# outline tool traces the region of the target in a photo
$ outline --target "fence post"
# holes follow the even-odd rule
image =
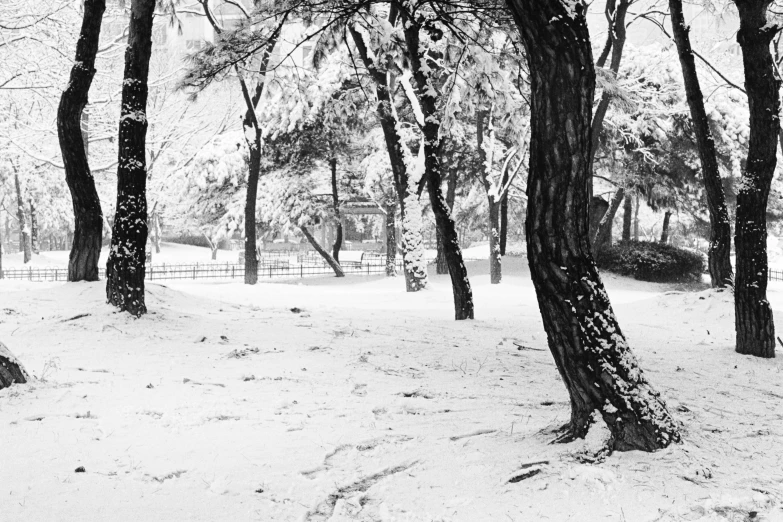
[[[149,279],[151,280],[154,279],[154,270],[153,266],[150,266],[150,275]]]
[[[233,265],[231,268],[231,275],[232,279],[234,278],[235,268]]]
[[[303,264],[300,263],[300,278],[303,278]]]
[[[193,278],[195,281],[196,277],[196,267],[193,267]]]

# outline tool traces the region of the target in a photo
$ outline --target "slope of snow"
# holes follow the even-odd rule
[[[783,364],[733,353],[733,309],[729,293],[673,291],[671,287],[607,276],[606,283],[621,324],[652,383],[662,392],[683,428],[685,443],[654,454],[629,452],[592,463],[606,433],[595,428],[586,441],[553,445],[554,430],[569,419],[568,398],[548,350],[525,260],[508,258],[502,285],[489,285],[486,261],[468,265],[476,298],[476,321],[454,322],[449,277],[432,275],[431,289],[414,294],[405,294],[403,278],[361,277],[312,279],[288,284],[184,283],[148,284],[148,314],[137,321],[106,306],[103,284],[58,284],[0,281],[0,338],[38,379],[0,392],[0,494],[5,498],[0,519],[78,521],[122,520],[269,521],[483,521],[506,520],[731,521],[783,519]],[[783,310],[783,284],[773,283],[770,294],[776,310]]]

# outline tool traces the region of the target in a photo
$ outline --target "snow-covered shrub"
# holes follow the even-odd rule
[[[639,280],[658,282],[674,282],[699,281],[704,270],[704,260],[702,254],[668,245],[653,242],[629,241],[615,244],[602,250],[595,262],[600,269],[626,276],[631,276]]]

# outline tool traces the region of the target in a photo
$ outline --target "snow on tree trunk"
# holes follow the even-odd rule
[[[21,384],[28,382],[29,377],[26,371],[22,365],[4,344],[0,341],[0,390],[16,383]]]
[[[411,102],[418,101],[421,111],[421,119],[418,123],[422,133],[423,168],[422,172],[426,185],[436,224],[443,239],[443,244],[451,280],[456,320],[474,319],[474,308],[472,290],[462,256],[455,225],[441,189],[442,176],[439,158],[441,145],[440,134],[440,123],[437,105],[439,95],[432,74],[437,66],[425,50],[421,48],[420,35],[421,28],[418,21],[408,19],[403,26],[406,44],[410,58],[411,72],[416,84],[416,94]],[[412,184],[411,191],[416,187]]]
[[[31,228],[30,226],[31,234],[31,249],[33,254],[40,254],[39,237],[39,230],[38,225],[36,208],[34,203],[31,199],[30,204],[30,218]]]
[[[340,265],[317,241],[306,227],[302,226],[300,228],[308,241],[313,247],[323,258],[332,269],[334,270],[336,277],[344,277],[345,273]]]
[[[258,279],[258,258],[256,252],[257,237],[256,230],[256,204],[261,164],[261,131],[250,127],[246,126],[245,131],[253,133],[253,141],[248,141],[249,151],[249,168],[244,220],[245,224],[245,243],[244,247],[245,255],[245,269],[244,284],[255,285]]]
[[[15,185],[17,197],[17,215],[20,233],[19,235],[20,241],[19,249],[23,252],[24,260],[25,264],[30,262],[32,257],[32,253],[30,228],[27,214],[25,210],[24,197],[18,170],[14,167],[15,175]]]
[[[98,263],[101,249],[103,229],[103,217],[98,193],[88,164],[87,147],[80,123],[85,116],[84,109],[88,100],[88,94],[95,72],[95,58],[98,50],[101,24],[106,0],[85,0],[84,5],[84,17],[76,50],[75,61],[68,84],[61,97],[57,115],[57,126],[59,142],[68,186],[71,194],[74,213],[74,239],[69,258],[68,281],[97,281],[99,277]]]
[[[611,448],[618,450],[656,450],[680,439],[679,432],[662,399],[647,381],[622,333],[591,255],[588,232],[591,118],[595,84],[595,73],[586,17],[587,6],[581,1],[547,0],[507,0],[521,35],[528,59],[531,82],[531,137],[526,230],[529,265],[550,349],[571,399],[570,436],[585,437],[594,411],[598,410],[612,433]]]
[[[661,244],[668,244],[669,232],[671,212],[667,210],[665,213],[662,227],[662,231],[660,239]]]
[[[711,230],[708,262],[712,287],[724,287],[733,277],[730,255],[731,245],[731,233],[729,216],[719,169],[716,150],[705,107],[689,36],[689,29],[686,25],[681,0],[669,0],[673,33],[683,74],[685,90],[695,134],[702,170],[709,213]]]
[[[777,137],[780,130],[780,79],[770,51],[771,40],[778,31],[777,25],[767,22],[768,0],[748,0],[740,2],[735,0],[740,16],[740,28],[736,38],[742,50],[746,86],[750,110],[750,132],[748,154],[737,196],[735,236],[736,255],[735,302],[736,349],[738,353],[764,357],[775,357],[775,341],[773,313],[766,295],[768,275],[766,212],[771,183],[776,168]]]
[[[502,279],[502,262],[500,244],[500,203],[496,202],[493,196],[489,196],[489,248],[490,252],[489,257],[491,284],[499,284]]]
[[[402,245],[406,284],[407,291],[414,292],[426,288],[428,281],[427,269],[422,231],[422,208],[416,192],[416,188],[419,177],[413,172],[408,171],[407,179],[408,183],[405,192],[404,206],[405,211],[402,217]]]
[[[506,251],[508,232],[508,189],[502,196],[500,206],[500,216],[499,220],[500,232],[499,247],[501,256],[506,256]],[[501,186],[506,186],[508,179],[508,172],[507,169],[504,173]]]
[[[623,200],[625,193],[624,188],[619,187],[613,196],[605,213],[598,224],[595,234],[592,241],[592,250],[594,258],[598,257],[603,249],[611,245],[612,241],[611,234],[613,221],[620,204]]]
[[[477,145],[480,163],[483,166],[481,180],[487,194],[488,204],[488,222],[487,231],[489,239],[489,263],[491,284],[500,284],[502,277],[502,269],[500,247],[500,204],[498,200],[498,188],[494,185],[492,176],[494,137],[493,110],[477,110],[476,122],[477,138]],[[485,139],[485,128],[489,135]]]
[[[396,209],[396,204],[392,202],[393,203],[387,203],[385,208],[386,214],[386,276],[393,277],[397,275],[396,266],[396,252],[397,248],[396,243],[396,221],[395,217]]]
[[[401,222],[401,246],[403,258],[403,269],[407,292],[418,291],[426,287],[427,281],[426,265],[424,259],[423,243],[421,239],[421,226],[416,230],[410,230],[409,226],[415,226],[416,219],[408,219],[410,212],[418,212],[420,224],[421,213],[415,189],[413,193],[416,209],[409,209],[407,205],[410,199],[408,174],[404,158],[406,147],[397,129],[398,120],[395,113],[385,70],[370,57],[370,52],[363,37],[352,25],[348,27],[360,57],[375,85],[377,98],[376,111],[384,136],[394,180],[395,187],[400,206]]]
[[[146,189],[146,148],[147,121],[146,110],[148,91],[148,77],[152,43],[152,29],[155,0],[132,0],[125,63],[119,131],[119,153],[117,177],[117,200],[111,245],[106,271],[108,303],[137,317],[147,312],[144,291],[146,244],[148,235]]]

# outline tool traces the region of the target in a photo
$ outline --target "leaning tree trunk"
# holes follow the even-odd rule
[[[75,235],[69,259],[68,281],[96,281],[100,278],[98,265],[102,241],[103,217],[98,194],[88,163],[87,148],[81,126],[81,122],[88,99],[88,94],[95,72],[95,59],[98,49],[102,17],[105,10],[105,0],[85,0],[84,5],[84,16],[79,39],[77,43],[75,64],[72,69],[69,82],[61,97],[57,115],[58,136],[68,185],[72,198]]]
[[[24,262],[25,264],[30,262],[32,258],[32,252],[30,233],[30,229],[27,214],[25,210],[24,200],[22,192],[21,184],[18,172],[15,172],[15,182],[17,197],[17,214],[20,232],[19,236],[20,240],[20,249],[24,254]]]
[[[397,248],[396,243],[396,221],[395,216],[397,204],[393,202],[391,202],[386,204],[385,208],[386,214],[386,276],[393,277],[397,275],[396,266],[396,252]]]
[[[22,384],[27,382],[29,377],[23,366],[1,341],[0,343],[0,390],[16,383]]]
[[[311,245],[323,258],[335,272],[336,277],[344,277],[345,273],[339,263],[319,244],[306,227],[302,226],[300,228],[308,241]]]
[[[436,245],[437,249],[436,256],[436,274],[440,275],[444,275],[448,274],[448,265],[446,259],[445,253],[445,249],[443,243],[443,239],[437,227],[435,228],[436,238]]]
[[[37,211],[34,203],[31,199],[30,204],[30,223],[31,245],[31,249],[33,254],[40,254],[39,236],[39,232],[37,216]]]
[[[740,14],[740,27],[737,38],[742,50],[746,87],[750,111],[750,131],[748,155],[737,197],[735,236],[736,254],[735,302],[736,352],[763,357],[775,357],[775,341],[773,312],[766,295],[768,273],[766,212],[771,183],[776,166],[777,137],[780,130],[779,114],[780,108],[779,92],[781,83],[770,50],[771,40],[779,29],[775,24],[767,23],[768,0],[734,0]]]
[[[146,313],[144,289],[145,281],[145,259],[148,230],[146,192],[146,152],[148,77],[152,43],[152,29],[155,0],[132,0],[127,49],[125,55],[125,63],[119,131],[119,155],[117,177],[117,200],[110,252],[106,270],[108,303],[137,317]]]
[[[667,210],[665,213],[662,227],[662,231],[660,239],[660,244],[667,244],[669,237],[670,219],[672,212]]]
[[[597,259],[604,248],[611,245],[612,239],[611,234],[613,221],[620,204],[624,199],[625,191],[623,187],[619,187],[613,196],[608,208],[596,228],[595,236],[592,241],[593,256]]]
[[[527,185],[528,205],[526,225],[529,265],[551,351],[571,399],[570,435],[584,438],[596,409],[612,432],[611,447],[618,450],[640,449],[649,451],[665,447],[680,438],[677,427],[660,396],[647,381],[622,333],[590,253],[588,222],[591,132],[590,126],[595,83],[595,73],[586,18],[587,6],[581,1],[565,3],[561,0],[507,0],[519,30],[527,53],[531,84],[531,136],[529,178]]]
[[[330,161],[331,179],[331,183],[333,203],[333,209],[335,213],[336,229],[335,240],[332,249],[332,256],[339,264],[339,255],[343,240],[343,230],[340,210],[340,206],[337,179],[337,158],[331,158]]]
[[[685,24],[682,0],[669,0],[673,33],[683,74],[685,90],[695,134],[702,170],[711,227],[708,261],[712,287],[724,287],[733,277],[730,255],[731,245],[730,221],[718,165],[717,154],[706,111],[689,36],[689,28]]]
[[[393,106],[393,102],[384,65],[374,62],[363,36],[352,26],[348,27],[363,63],[375,85],[377,103],[376,111],[384,136],[400,207],[401,223],[401,242],[403,258],[403,269],[407,292],[415,292],[426,288],[428,280],[421,236],[420,216],[415,215],[419,210],[419,206],[416,202],[418,198],[416,191],[411,192],[411,185],[405,161],[405,145],[398,131],[398,122]],[[413,208],[409,208],[409,203],[413,204]]]
[[[632,228],[633,218],[633,201],[630,193],[625,195],[623,210],[623,216],[622,241],[630,241],[631,239]]]

